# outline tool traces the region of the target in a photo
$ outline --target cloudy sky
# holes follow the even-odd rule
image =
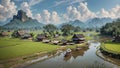
[[[0,0],[0,21],[4,21],[3,22],[11,19],[17,12],[17,11],[21,9],[25,11],[29,17],[32,17],[33,19],[37,19],[38,21],[43,23],[45,24],[52,23],[57,24],[65,22],[72,20],[76,20],[77,19],[83,21],[83,22],[89,19],[96,17],[102,18],[102,17],[119,18],[120,18],[120,0]]]

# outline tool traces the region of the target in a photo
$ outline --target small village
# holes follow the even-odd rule
[[[85,42],[85,36],[82,34],[73,34],[71,39],[70,40],[62,39],[57,39],[62,36],[60,35],[62,34],[55,34],[53,38],[51,40],[50,37],[46,34],[38,34],[34,37],[32,33],[29,33],[23,30],[18,31],[12,32],[14,33],[10,35],[8,30],[8,32],[1,32],[0,35],[1,36],[5,37],[18,38],[22,40],[30,40],[34,42],[42,42],[47,44],[48,43],[56,45],[69,45],[80,44]]]
[[[120,68],[120,1],[118,0],[0,0],[0,68]]]

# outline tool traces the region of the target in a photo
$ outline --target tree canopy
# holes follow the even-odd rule
[[[47,31],[51,36],[57,29],[57,27],[55,25],[51,24],[48,24],[43,27],[45,31]]]
[[[63,35],[67,35],[66,36],[70,34],[74,31],[74,26],[73,26],[69,24],[64,24],[63,26],[62,24],[61,30],[63,33]]]
[[[118,20],[111,23],[109,23],[104,26],[100,29],[101,34],[105,35],[116,36],[120,35],[120,19],[118,19]]]

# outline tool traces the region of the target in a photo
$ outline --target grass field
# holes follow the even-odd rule
[[[3,38],[0,38],[0,59],[6,59],[13,58],[17,57],[31,54],[39,52],[49,52],[57,49],[59,46],[51,45],[52,44],[47,44],[40,42],[35,42],[27,40],[12,39],[11,39],[7,37]]]
[[[106,51],[116,54],[120,54],[120,43],[116,43],[110,42],[108,43],[104,43],[106,44],[101,45],[102,49],[104,49]]]
[[[35,42],[28,40],[23,40],[15,38],[13,39],[14,38],[4,37],[0,37],[0,60],[5,59],[9,59],[19,57],[33,54],[39,52],[50,52],[54,50],[55,50],[61,46],[51,45],[53,44],[48,44],[40,42]],[[88,40],[89,40],[93,38],[94,35],[97,35],[97,33],[95,32],[79,32],[80,34],[84,34],[87,41]],[[61,36],[58,38],[59,40],[63,38],[70,40],[71,40],[71,39],[73,35],[69,35],[71,36],[65,37]],[[74,46],[67,46],[67,48],[73,48],[77,45],[72,45]],[[89,34],[93,35],[93,36],[87,36],[87,34]],[[79,46],[83,46],[86,44],[81,44],[83,45],[79,44],[81,45]],[[36,34],[38,33],[32,32]]]

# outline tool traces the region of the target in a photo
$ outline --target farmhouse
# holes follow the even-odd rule
[[[22,38],[20,39],[28,39],[32,37],[31,34],[27,33],[26,33],[20,37]]]
[[[113,37],[113,42],[120,42],[120,35]]]
[[[18,30],[20,31],[14,31],[12,35],[14,37],[24,39],[28,39],[32,37],[32,35],[31,34],[26,32],[22,30]]]
[[[14,37],[18,38],[24,35],[25,33],[25,32],[21,30],[19,31],[14,31],[12,35]]]
[[[68,40],[62,39],[61,41],[62,45],[67,45],[68,44]]]
[[[1,32],[0,35],[3,36],[9,36],[9,33],[7,32]]]
[[[59,34],[55,34],[54,37],[55,38],[59,37]]]
[[[85,41],[85,38],[83,34],[74,34],[72,38],[72,41],[75,43],[81,43]]]
[[[53,40],[52,43],[56,45],[61,42],[57,40]]]
[[[42,41],[48,37],[47,35],[43,34],[38,34],[37,37],[37,41]]]

